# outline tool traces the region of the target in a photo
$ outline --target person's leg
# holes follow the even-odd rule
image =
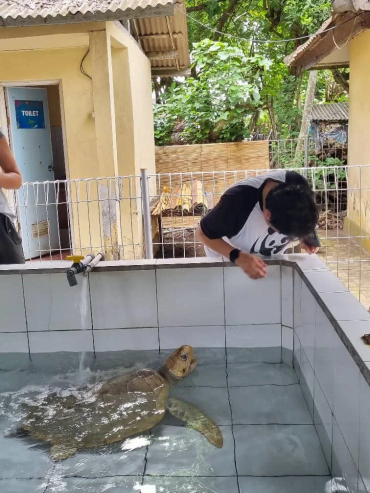
[[[21,264],[25,263],[25,262],[21,239],[12,222],[9,217],[8,217],[0,213],[0,264]]]

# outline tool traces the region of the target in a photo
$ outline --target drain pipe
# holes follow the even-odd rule
[[[91,271],[94,266],[101,260],[103,259],[103,255],[100,253],[95,256],[94,254],[89,254],[85,257],[76,255],[68,256],[66,260],[72,260],[73,262],[72,266],[68,269],[66,274],[68,282],[71,287],[75,286],[79,283],[77,283],[76,275],[80,273],[86,274],[86,273]]]

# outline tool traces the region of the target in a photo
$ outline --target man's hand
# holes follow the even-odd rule
[[[300,245],[305,251],[307,254],[312,255],[310,254],[315,254],[319,251],[319,247],[309,246],[307,245],[303,242],[301,242]]]
[[[238,258],[235,263],[238,266],[252,279],[258,279],[263,278],[267,276],[267,267],[265,263],[259,258],[251,254],[241,252]]]

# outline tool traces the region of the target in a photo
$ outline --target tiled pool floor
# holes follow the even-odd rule
[[[224,447],[220,450],[209,444],[204,437],[193,430],[184,427],[173,417],[167,417],[163,423],[144,436],[127,440],[113,446],[79,452],[75,457],[54,464],[49,457],[47,445],[27,439],[4,437],[4,431],[12,427],[19,418],[19,403],[26,397],[46,389],[35,372],[33,387],[29,377],[25,388],[18,384],[16,392],[0,393],[0,492],[5,493],[41,492],[96,493],[110,492],[127,493],[331,493],[331,481],[328,468],[315,429],[293,369],[277,363],[227,363],[221,356],[203,361],[194,373],[173,390],[172,394],[195,404],[215,420],[222,430],[224,437]],[[49,383],[49,389],[57,381],[59,386],[67,385],[65,380],[54,380]],[[99,374],[106,378],[110,371],[103,371]],[[9,376],[16,376],[12,371]]]

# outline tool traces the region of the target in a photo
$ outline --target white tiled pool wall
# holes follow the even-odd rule
[[[168,350],[186,344],[199,348],[244,348],[250,348],[249,361],[261,361],[262,355],[269,363],[281,362],[281,265],[270,265],[268,279],[261,282],[253,282],[238,268],[213,261],[210,266],[207,262],[155,262],[131,266],[133,270],[109,271],[96,268],[90,275],[87,289],[83,290],[82,276],[78,276],[78,286],[69,288],[66,276],[66,265],[63,271],[54,268],[51,273],[38,269],[25,271],[21,274],[0,272],[0,353],[30,353],[31,357],[41,353],[95,351],[97,358],[101,352],[127,350]],[[85,322],[81,321],[80,307],[84,304],[88,307]],[[291,327],[291,348],[293,340]]]
[[[302,278],[299,269],[294,271],[294,308],[293,312],[294,340],[294,366],[305,398],[319,436],[324,454],[333,477],[333,492],[348,491],[352,493],[370,492],[370,395],[369,380],[370,350],[361,340],[362,335],[370,332],[370,320],[368,312],[334,275],[323,265],[316,269],[304,271]]]
[[[165,351],[187,343],[197,348],[227,348],[232,358],[238,358],[238,348],[244,348],[239,356],[251,362],[283,363],[294,366],[320,438],[326,459],[334,477],[344,475],[349,492],[370,492],[370,370],[370,351],[361,341],[360,336],[370,331],[370,315],[316,256],[285,256],[281,265],[269,265],[267,279],[256,282],[251,280],[239,269],[232,266],[202,259],[108,263],[103,263],[90,274],[83,298],[82,277],[78,276],[78,287],[69,288],[65,273],[68,263],[53,264],[52,270],[40,265],[12,270],[0,269],[0,354],[0,369],[9,369],[9,356],[12,369],[22,366],[30,354],[34,360],[46,353],[86,351],[97,356],[108,351],[133,350],[148,350]],[[83,327],[80,310],[85,301],[87,314]]]

